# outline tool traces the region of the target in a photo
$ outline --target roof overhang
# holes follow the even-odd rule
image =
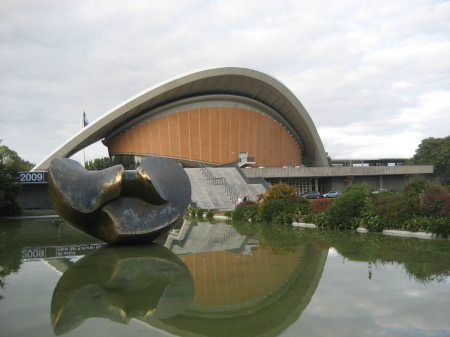
[[[286,86],[276,79],[262,72],[246,68],[234,67],[221,67],[192,72],[171,79],[154,86],[119,105],[104,114],[77,133],[38,164],[32,170],[47,170],[52,159],[58,157],[69,157],[88,146],[111,135],[122,126],[153,110],[158,110],[167,105],[172,105],[179,101],[202,96],[215,95],[229,95],[258,102],[268,107],[277,113],[280,120],[286,121],[295,132],[295,136],[300,140],[303,157],[317,166],[324,166],[328,164],[323,145],[313,122],[307,111],[296,97]]]

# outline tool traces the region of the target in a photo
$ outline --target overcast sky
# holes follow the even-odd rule
[[[80,115],[84,109],[91,122],[118,104],[160,82],[186,72],[215,66],[241,66],[262,71],[280,80],[298,97],[311,116],[327,151],[332,158],[411,158],[423,138],[450,136],[450,1],[400,0],[363,1],[359,0],[272,1],[260,0],[117,1],[1,0],[0,5],[0,140],[25,159],[37,164],[80,129]],[[100,143],[86,150],[86,160],[107,156],[106,148]],[[73,158],[78,160],[82,155],[76,154]]]

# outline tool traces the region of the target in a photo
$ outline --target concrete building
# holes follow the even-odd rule
[[[412,175],[433,173],[433,166],[404,166],[404,160],[385,161],[349,160],[335,161],[332,167],[329,166],[323,145],[312,119],[296,96],[280,81],[264,73],[250,69],[234,67],[222,67],[188,73],[161,83],[133,97],[109,111],[81,130],[41,161],[32,171],[46,171],[54,157],[68,157],[96,142],[102,140],[114,161],[128,169],[135,169],[144,156],[159,156],[173,159],[187,169],[193,189],[193,204],[203,208],[229,209],[234,207],[238,195],[248,194],[253,200],[271,184],[285,182],[295,187],[302,194],[314,189],[324,193],[332,189],[342,192],[348,184],[366,182],[372,190],[383,188],[401,190],[404,183]],[[24,190],[21,199],[25,208],[38,208],[29,188]],[[234,165],[238,173],[233,174],[219,167]],[[220,180],[223,192],[216,185]],[[34,186],[32,194],[40,188]]]
[[[139,94],[108,112],[87,126],[62,145],[36,166],[34,170],[43,170],[47,169],[53,157],[68,157],[89,145],[101,140],[108,148],[110,156],[127,168],[135,167],[143,156],[151,155],[172,158],[186,167],[199,167],[200,163],[210,167],[237,161],[242,166],[258,167],[263,166],[271,166],[275,167],[306,164],[316,166],[328,165],[323,145],[312,120],[303,106],[293,93],[277,79],[258,71],[244,68],[224,67],[203,70],[183,75],[159,84]]]

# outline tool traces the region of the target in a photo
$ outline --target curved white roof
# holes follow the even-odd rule
[[[237,67],[221,67],[192,72],[171,79],[154,86],[143,92],[133,97],[107,112],[84,128],[59,147],[37,165],[33,170],[47,170],[52,159],[58,157],[68,157],[113,133],[123,125],[150,111],[178,101],[201,96],[214,95],[230,95],[242,98],[247,98],[265,105],[277,112],[282,120],[286,121],[295,132],[294,136],[298,141],[302,149],[303,158],[313,162],[318,166],[328,165],[323,145],[312,120],[303,105],[287,87],[275,78],[256,70]]]

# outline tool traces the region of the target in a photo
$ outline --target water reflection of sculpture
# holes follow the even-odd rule
[[[168,249],[158,245],[144,246],[118,247],[106,246],[97,250],[78,261],[63,274],[54,290],[51,307],[51,318],[55,334],[60,335],[72,330],[89,318],[94,317],[108,318],[112,321],[120,323],[128,323],[131,318],[150,319],[162,319],[171,317],[184,310],[191,301],[194,295],[194,282],[185,264],[174,254]]]
[[[125,170],[121,164],[96,172],[87,171],[78,163],[73,160],[54,158],[49,169],[48,186],[53,207],[60,216],[73,226],[83,232],[108,243],[117,244],[126,244],[140,242],[149,242],[166,233],[178,219],[182,217],[191,199],[191,187],[189,179],[185,171],[177,164],[169,159],[157,157],[150,157],[142,160],[140,167],[135,170]]]

